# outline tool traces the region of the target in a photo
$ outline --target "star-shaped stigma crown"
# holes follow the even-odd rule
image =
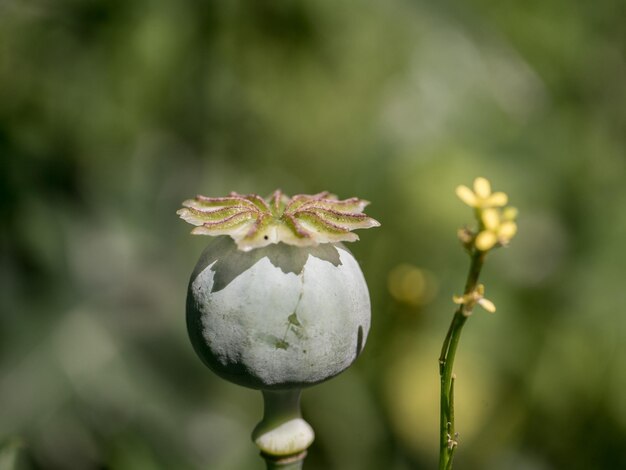
[[[183,201],[183,207],[176,212],[185,221],[196,226],[191,233],[210,236],[229,235],[236,243],[240,250],[246,251],[280,242],[301,247],[345,241],[355,241],[359,238],[351,230],[380,226],[379,222],[362,212],[369,202],[355,197],[340,201],[335,195],[325,192],[312,195],[300,194],[290,198],[278,189],[272,195],[265,199],[255,194],[244,195],[233,192],[228,197],[208,197],[199,195],[194,199]]]

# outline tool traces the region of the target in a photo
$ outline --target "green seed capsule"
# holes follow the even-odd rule
[[[246,252],[239,250],[231,238],[221,237],[212,241],[204,251],[191,277],[187,299],[187,327],[193,347],[204,363],[220,376],[232,382],[252,388],[270,390],[298,388],[319,383],[340,373],[354,361],[363,348],[370,326],[370,303],[368,291],[361,269],[352,254],[340,243],[301,247],[278,243]]]

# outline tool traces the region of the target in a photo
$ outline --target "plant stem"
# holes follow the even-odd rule
[[[264,406],[264,413],[262,421],[255,428],[252,435],[253,440],[261,450],[261,456],[266,460],[267,470],[300,470],[307,453],[307,449],[314,439],[314,433],[310,426],[301,418],[300,403],[301,389],[291,389],[278,391],[263,390]]]
[[[305,451],[301,457],[294,457],[293,460],[283,459],[279,461],[272,458],[264,455],[266,462],[266,470],[302,470],[305,456],[306,458],[306,453]]]
[[[460,305],[453,317],[442,347],[439,363],[441,384],[440,405],[440,445],[439,470],[450,470],[452,466],[452,458],[457,445],[454,417],[454,383],[453,368],[455,356],[462,330],[469,314],[465,305]],[[477,287],[479,275],[483,264],[486,252],[474,249],[465,286],[464,295],[473,292]]]

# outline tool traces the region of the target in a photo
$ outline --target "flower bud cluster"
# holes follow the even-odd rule
[[[470,255],[483,257],[487,252],[494,248],[508,245],[517,232],[517,225],[515,221],[518,213],[516,208],[508,206],[508,195],[503,192],[492,192],[490,182],[485,178],[479,177],[474,180],[473,189],[463,185],[456,187],[456,194],[463,202],[474,209],[477,222],[477,230],[466,226],[458,230],[458,238]],[[494,303],[484,297],[485,288],[483,284],[477,284],[463,295],[453,297],[453,302],[461,307],[461,311],[466,317],[471,314],[475,305],[479,305],[487,311],[492,313],[496,311]]]
[[[495,247],[508,245],[517,232],[517,225],[515,221],[518,212],[516,208],[507,205],[509,196],[503,192],[492,192],[490,183],[487,179],[480,177],[474,180],[473,190],[463,185],[456,187],[456,194],[464,203],[475,209],[478,225],[477,231],[466,228],[460,230],[458,235],[463,245],[471,251],[474,247],[478,250],[484,252],[488,251]]]

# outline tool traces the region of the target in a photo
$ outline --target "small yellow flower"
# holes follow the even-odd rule
[[[502,207],[506,205],[508,201],[508,197],[506,193],[502,192],[491,193],[491,183],[485,178],[479,177],[474,180],[473,186],[473,190],[463,185],[458,186],[456,189],[457,196],[466,204],[471,207],[478,209],[482,209],[494,207]]]
[[[488,208],[481,211],[481,220],[484,228],[477,236],[475,242],[476,248],[481,251],[486,251],[492,248],[497,244],[504,245],[508,244],[515,235],[517,231],[517,225],[514,219],[517,215],[517,209],[512,207],[508,207],[501,211],[494,208]]]
[[[453,296],[453,302],[458,305],[463,305],[462,311],[465,316],[469,316],[472,312],[474,306],[477,304],[490,313],[494,313],[496,310],[494,303],[484,297],[485,288],[483,284],[478,284],[475,290],[462,296]]]

